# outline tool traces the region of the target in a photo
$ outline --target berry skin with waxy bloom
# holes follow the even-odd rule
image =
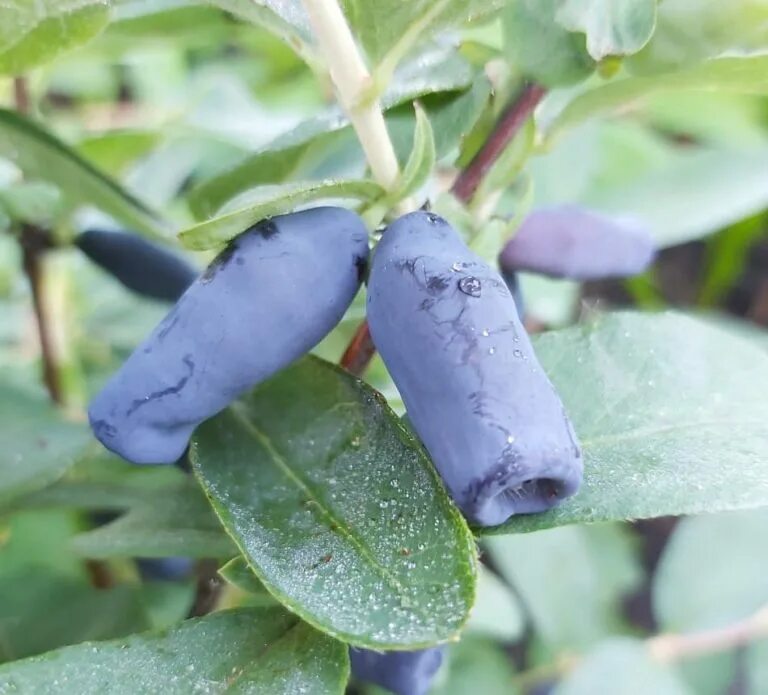
[[[134,463],[172,463],[182,455],[196,426],[223,409],[237,397],[308,352],[337,325],[359,289],[368,254],[368,234],[362,220],[349,209],[326,207],[276,217],[258,224],[234,239],[199,279],[193,283],[154,331],[133,353],[90,404],[89,417],[94,434],[107,448]]]
[[[557,393],[538,362],[509,291],[501,276],[467,248],[456,231],[443,219],[431,213],[415,212],[401,217],[387,228],[373,256],[368,289],[368,319],[373,339],[403,399],[412,427],[423,443],[455,502],[472,523],[487,526],[500,524],[515,514],[545,511],[577,491],[584,471],[579,443]]]

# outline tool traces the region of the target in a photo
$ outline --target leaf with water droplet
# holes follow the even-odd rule
[[[474,540],[423,451],[376,391],[329,363],[310,356],[266,382],[198,429],[191,450],[192,465],[223,523],[261,581],[274,596],[307,621],[330,634],[358,646],[377,648],[417,648],[452,639],[466,621],[474,599],[476,561]],[[400,550],[422,547],[418,552],[403,555]],[[437,596],[430,591],[436,583],[442,588]]]

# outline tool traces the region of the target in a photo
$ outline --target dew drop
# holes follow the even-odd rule
[[[482,330],[482,336],[487,337],[491,334],[487,328]]]
[[[460,279],[458,285],[460,291],[465,294],[477,298],[481,296],[482,285],[480,280],[473,276],[467,276]]]

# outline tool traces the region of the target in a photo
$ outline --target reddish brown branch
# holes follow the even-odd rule
[[[457,176],[451,189],[455,197],[465,203],[470,201],[482,180],[530,116],[545,94],[547,89],[537,84],[527,82],[503,112],[485,143],[464,170]],[[369,364],[375,352],[367,322],[363,321],[357,329],[340,361],[341,366],[357,376],[361,376]]]
[[[486,141],[472,160],[456,179],[451,190],[455,197],[465,203],[471,199],[482,180],[530,116],[547,91],[540,85],[527,82],[503,112]]]

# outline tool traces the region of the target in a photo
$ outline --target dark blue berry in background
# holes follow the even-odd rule
[[[185,557],[166,557],[164,558],[137,558],[136,561],[140,576],[143,580],[166,581],[175,581],[187,579],[193,576],[195,565],[195,560]]]
[[[426,695],[442,663],[445,647],[440,646],[423,650],[402,652],[379,652],[353,648],[349,651],[353,676],[361,681],[375,684],[387,689],[396,695]]]
[[[356,213],[340,208],[324,207],[282,216],[260,223],[236,238],[194,283],[147,339],[139,346],[90,404],[89,417],[94,434],[107,448],[134,463],[172,463],[181,456],[195,427],[227,406],[234,399],[309,351],[336,326],[357,293],[368,257],[368,232]]]
[[[82,233],[75,239],[75,243],[87,257],[129,289],[140,295],[154,299],[171,302],[176,301],[196,279],[199,273],[194,267],[179,255],[164,247],[133,234],[114,231],[89,230]]]
[[[528,271],[553,277],[580,280],[596,280],[614,277],[625,277],[642,273],[653,261],[656,251],[655,242],[648,229],[639,222],[625,218],[611,217],[574,205],[538,209],[529,215],[499,255],[499,264],[503,272]]]
[[[424,444],[455,502],[472,522],[479,525],[497,525],[515,514],[545,511],[576,492],[581,482],[583,469],[580,447],[561,401],[536,358],[509,291],[501,276],[468,249],[455,230],[443,219],[431,213],[415,212],[402,217],[387,228],[373,257],[368,290],[368,319],[373,339],[403,399],[412,427]]]

